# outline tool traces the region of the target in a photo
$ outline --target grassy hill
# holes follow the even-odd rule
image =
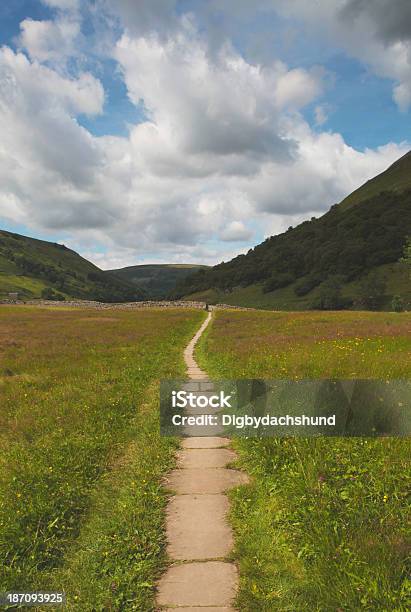
[[[344,199],[340,204],[341,209],[345,210],[370,198],[377,196],[385,191],[393,192],[399,194],[411,189],[411,151],[395,162],[386,170],[367,182]]]
[[[294,310],[310,308],[333,308],[368,307],[390,309],[393,295],[400,295],[405,303],[411,306],[411,286],[408,268],[400,262],[407,236],[411,236],[411,154],[408,153],[385,171],[354,192],[339,204],[334,205],[324,216],[306,221],[282,234],[270,237],[245,255],[240,255],[229,262],[220,264],[208,270],[201,270],[178,285],[174,295],[245,306]]]
[[[140,289],[120,278],[105,272],[73,251],[63,245],[35,239],[5,231],[0,231],[0,298],[7,297],[8,292],[18,292],[20,297],[26,299],[37,298],[48,295],[55,298],[77,298],[111,302],[116,301],[131,301],[144,299],[145,295]]]
[[[131,266],[115,270],[108,271],[126,281],[134,284],[145,292],[149,298],[158,299],[167,297],[175,288],[177,283],[187,278],[187,277],[200,269],[206,269],[206,266],[187,264],[151,264],[147,265],[141,265]]]

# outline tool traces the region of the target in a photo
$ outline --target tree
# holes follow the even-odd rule
[[[369,276],[360,283],[359,292],[360,303],[366,308],[370,310],[376,310],[380,304],[381,300],[384,295],[386,287],[385,279],[374,272],[368,275]]]
[[[313,289],[320,284],[322,280],[319,275],[309,275],[304,277],[298,282],[294,288],[294,293],[300,297],[305,295],[309,293]]]
[[[404,248],[404,255],[401,261],[407,264],[410,268],[410,273],[411,271],[411,237],[408,237]]]
[[[395,312],[403,312],[405,308],[404,301],[402,297],[398,295],[394,295],[392,301],[392,310]]]
[[[286,287],[294,281],[294,277],[288,273],[283,273],[275,274],[275,273],[263,284],[263,292],[266,293],[273,291],[280,288]]]
[[[323,282],[320,288],[318,297],[311,303],[311,308],[323,310],[338,310],[346,307],[349,305],[347,300],[342,297],[341,289],[343,280],[340,275],[329,276],[329,278]]]
[[[41,295],[42,299],[48,300],[59,301],[64,301],[65,297],[61,294],[57,292],[55,292],[52,288],[48,287],[46,287],[42,290]]]

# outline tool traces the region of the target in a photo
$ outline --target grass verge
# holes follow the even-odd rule
[[[410,532],[408,524],[410,471],[410,445],[407,439],[273,438],[234,441],[240,465],[253,476],[251,484],[233,491],[231,517],[236,537],[235,556],[240,568],[240,588],[237,603],[240,610],[341,612],[358,610],[405,611],[410,608]],[[220,311],[215,313],[214,323],[205,333],[198,349],[199,363],[215,378],[265,377],[270,378],[373,377],[410,378],[411,316],[385,313],[280,313]]]
[[[58,310],[23,307],[2,307],[0,311],[0,350],[3,358],[0,374],[0,399],[2,407],[0,418],[0,590],[44,590],[48,587],[67,588],[70,594],[69,606],[75,609],[148,609],[153,595],[153,579],[163,564],[162,513],[165,501],[159,489],[160,477],[172,461],[173,441],[159,439],[157,403],[152,390],[159,378],[179,376],[184,372],[182,350],[204,317],[203,312],[186,310],[102,311],[79,309]]]

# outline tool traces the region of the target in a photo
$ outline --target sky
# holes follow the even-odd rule
[[[410,0],[157,0],[14,0],[0,5],[0,228],[63,243],[105,269],[148,263],[195,263],[214,264],[246,251],[266,238],[308,218],[321,215],[357,187],[380,172],[411,148],[411,4]]]

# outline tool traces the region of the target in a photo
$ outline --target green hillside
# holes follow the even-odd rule
[[[145,297],[142,291],[124,280],[101,270],[93,264],[63,245],[35,239],[5,231],[0,231],[0,299],[6,297],[9,292],[17,292],[22,299],[45,297],[65,299],[72,298],[88,299],[108,302],[119,301],[132,301],[141,299]]]
[[[150,299],[159,299],[167,297],[175,288],[177,283],[187,278],[187,277],[200,269],[206,269],[206,266],[187,264],[149,264],[147,265],[137,265],[109,271],[124,280],[133,283],[143,290]]]
[[[309,308],[391,308],[392,297],[399,294],[406,306],[411,307],[411,290],[409,273],[405,264],[399,263],[407,237],[411,235],[411,156],[409,152],[385,172],[367,183],[318,219],[306,221],[282,234],[270,237],[245,255],[240,255],[229,262],[220,264],[208,270],[198,272],[178,285],[175,295],[245,306],[298,310]]]
[[[394,192],[398,194],[411,189],[411,151],[398,160],[383,172],[367,182],[348,196],[340,203],[340,207],[345,210],[346,209],[378,195],[385,191]]]

